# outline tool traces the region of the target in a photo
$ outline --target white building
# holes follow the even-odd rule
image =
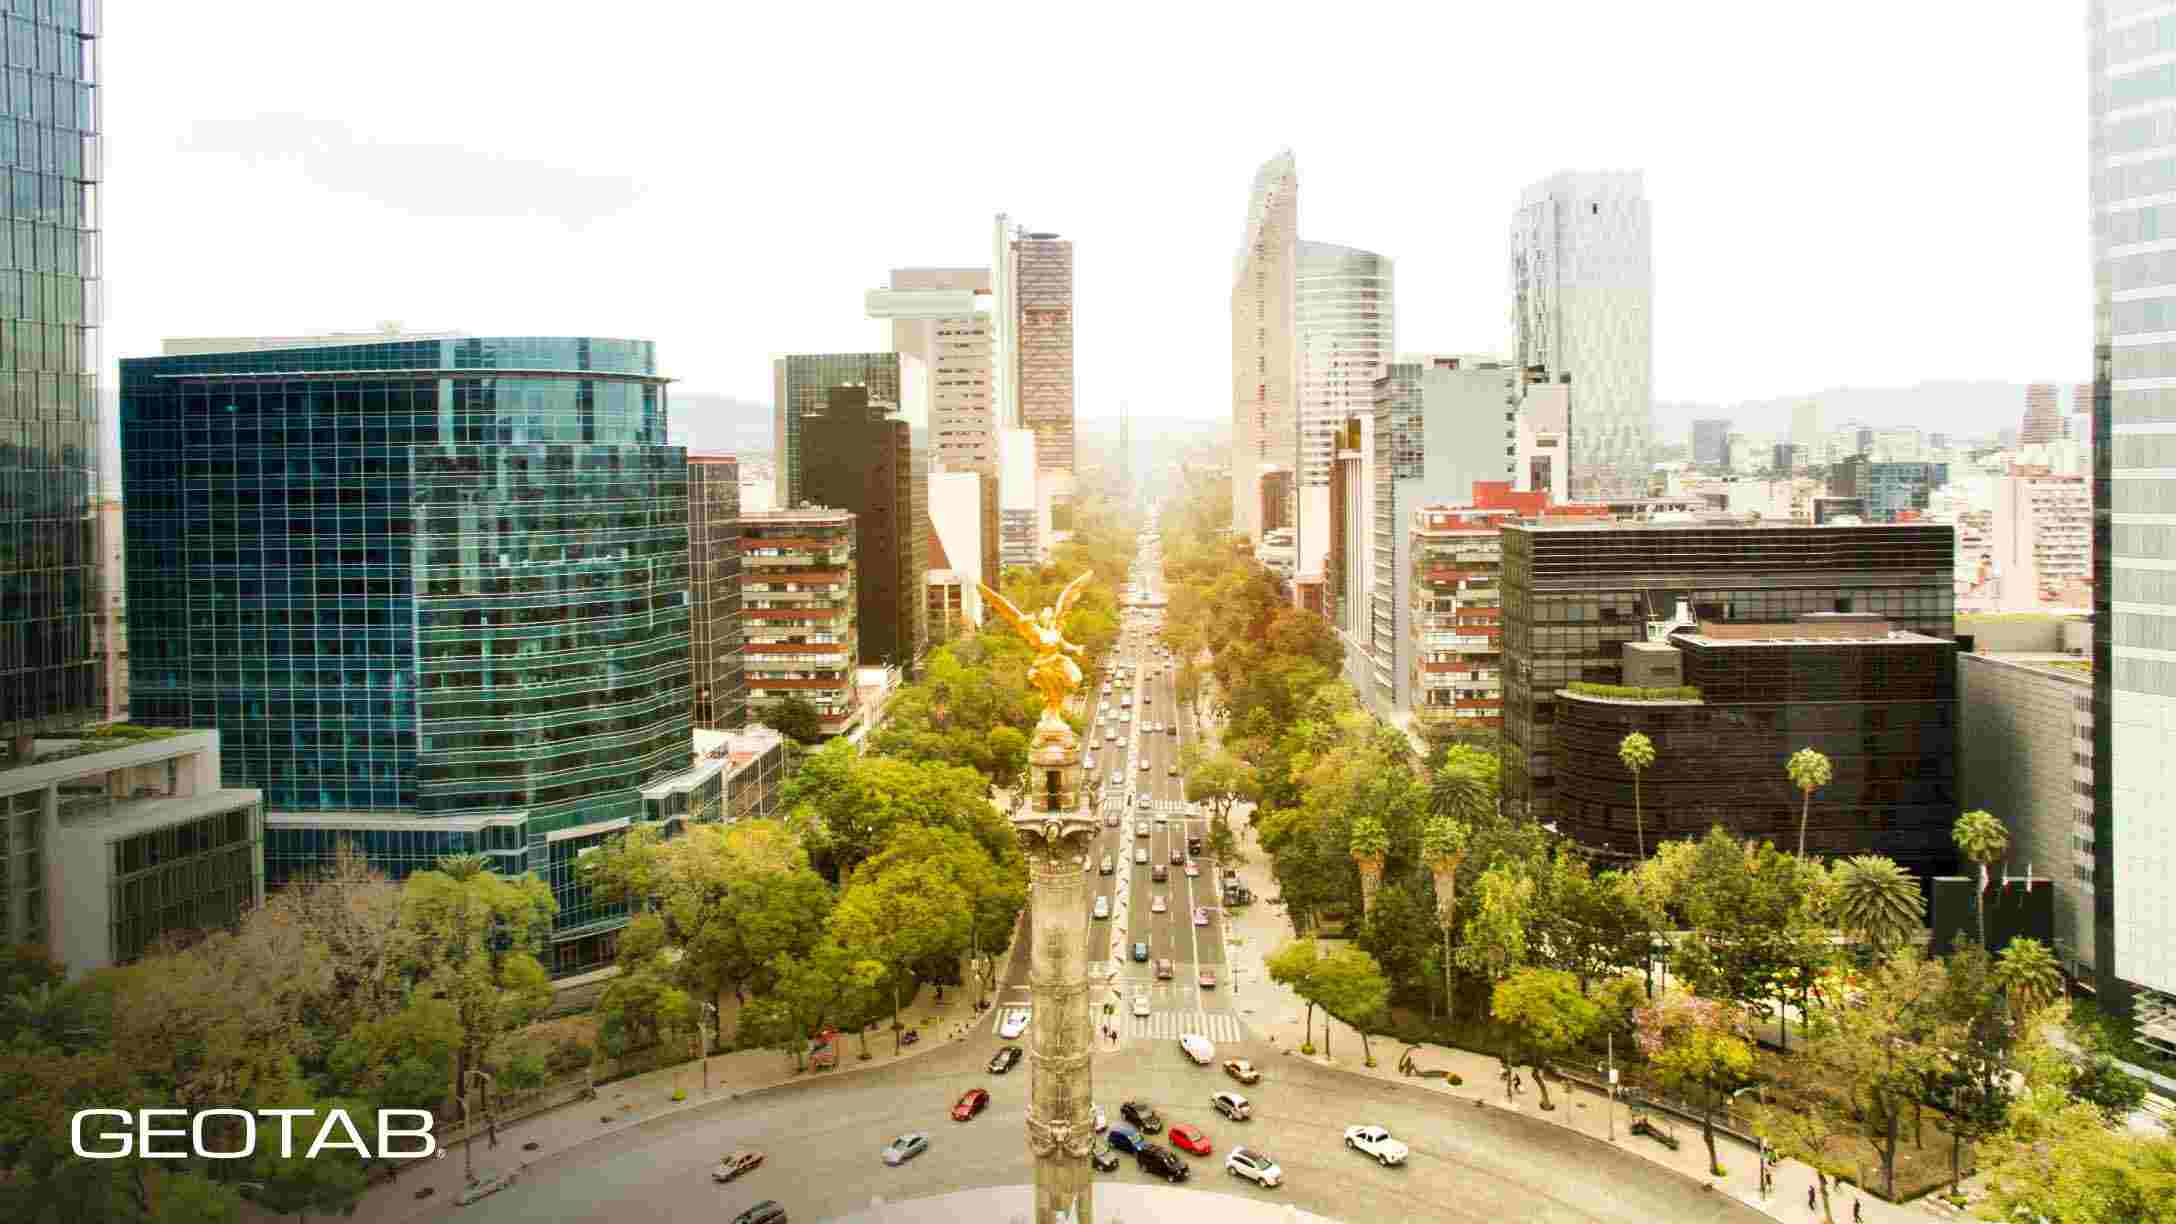
[[[1568,373],[1575,391],[1570,488],[1580,497],[1642,495],[1654,432],[1652,405],[1652,306],[1653,284],[1651,214],[1640,173],[1564,173],[1528,187],[1512,220],[1511,245],[1516,361],[1522,368],[1545,367],[1552,378]]]
[[[982,477],[971,471],[932,471],[929,475],[928,505],[934,541],[943,556],[931,556],[930,571],[949,571],[960,590],[958,599],[964,619],[978,627],[982,622],[982,599],[975,583],[988,582],[995,586],[997,575],[983,573],[981,494]]]
[[[1264,469],[1292,469],[1295,464],[1295,282],[1297,266],[1297,171],[1289,148],[1261,165],[1252,183],[1243,235],[1235,261],[1231,302],[1233,334],[1232,472],[1233,528],[1236,535],[1259,541],[1263,536],[1260,486]]]
[[[2092,513],[2090,482],[2082,476],[2035,473],[2026,468],[1993,479],[1992,559],[2000,584],[2000,607],[2010,610],[2030,610],[2047,603],[2075,606],[2081,583],[2090,582]]]
[[[1336,438],[1351,417],[1373,417],[1374,384],[1390,363],[1394,352],[1394,264],[1390,258],[1357,248],[1302,240],[1298,245],[1295,286],[1296,387],[1295,454],[1296,520],[1299,576],[1321,576],[1333,526],[1329,523],[1331,470],[1336,458]]]
[[[1522,389],[1520,404],[1515,414],[1515,429],[1513,481],[1516,492],[1545,492],[1554,505],[1571,501],[1571,469],[1567,441],[1574,387],[1563,383],[1527,383]]]
[[[1000,431],[999,519],[1001,564],[1005,566],[1033,566],[1040,565],[1047,539],[1048,499],[1044,495],[1036,461],[1036,435],[1030,430],[1015,428]]]

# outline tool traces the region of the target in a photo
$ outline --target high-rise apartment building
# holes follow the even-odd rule
[[[1374,417],[1374,384],[1392,360],[1394,349],[1394,267],[1390,258],[1356,248],[1306,241],[1297,244],[1294,315],[1296,364],[1295,469],[1299,574],[1304,577],[1322,574],[1329,543],[1331,469],[1336,457],[1336,439],[1346,422],[1357,416]]]
[[[1503,685],[1501,670],[1502,594],[1500,580],[1502,551],[1500,523],[1518,512],[1512,508],[1488,509],[1460,504],[1425,504],[1413,509],[1408,524],[1410,561],[1409,647],[1402,654],[1408,670],[1407,685],[1414,724],[1425,735],[1446,735],[1502,726]],[[1494,490],[1499,498],[1524,498],[1529,509],[1544,500],[1540,495],[1509,494],[1498,481]]]
[[[2083,476],[2052,474],[2045,468],[2013,467],[2009,473],[1995,478],[1990,555],[2001,584],[2000,607],[2027,611],[2044,603],[2066,603],[2091,580],[2091,487]]]
[[[1037,464],[1041,470],[1071,473],[1075,465],[1075,384],[1073,334],[1073,244],[1054,233],[1021,231],[1012,239],[1012,294],[1017,426],[1035,432]]]
[[[1816,527],[1734,523],[1677,524],[1510,524],[1505,527],[1502,559],[1505,797],[1513,806],[1543,821],[1553,819],[1555,694],[1571,682],[1621,683],[1624,644],[1648,639],[1650,623],[1670,622],[1682,602],[1689,617],[1703,623],[1786,623],[1814,614],[1876,614],[1899,629],[1942,638],[1954,637],[1953,538],[1948,525]]]
[[[1703,419],[1692,422],[1691,452],[1693,464],[1697,467],[1719,469],[1727,468],[1730,458],[1729,437],[1733,423],[1728,419]]]
[[[740,534],[745,673],[752,713],[760,722],[767,706],[792,696],[814,705],[826,735],[847,734],[862,717],[855,684],[858,665],[855,514],[816,506],[743,513]]]
[[[642,788],[688,767],[690,746],[689,512],[685,453],[666,444],[667,394],[650,342],[581,338],[486,338],[341,344],[124,360],[121,405],[134,719],[157,726],[219,728],[226,783],[265,791],[267,878],[283,882],[326,863],[345,841],[396,878],[454,852],[479,852],[497,870],[540,874],[559,901],[551,968],[566,973],[608,961],[626,910],[597,900],[576,878],[576,858],[642,814]]]
[[[2176,475],[2176,385],[2176,338],[2176,253],[2163,249],[2176,230],[2176,204],[2166,202],[2176,178],[2176,70],[2167,61],[2170,20],[2155,6],[2136,0],[2088,0],[2088,139],[2095,326],[2092,456],[2094,480],[2095,945],[2102,998],[2117,998],[2137,987],[2141,1038],[2176,1049],[2176,896],[2176,691],[2176,585],[2165,581],[2176,554]]]
[[[1000,487],[1000,553],[1002,566],[1040,566],[1047,539],[1042,524],[1047,503],[1042,500],[1040,473],[1036,460],[1036,435],[1028,429],[1011,429],[1002,432]]]
[[[1503,359],[1480,356],[1431,355],[1399,358],[1374,384],[1373,560],[1370,626],[1372,676],[1354,683],[1381,717],[1411,709],[1410,526],[1415,509],[1424,502],[1462,504],[1480,481],[1509,482],[1513,473],[1516,429],[1511,419],[1517,403],[1519,374]]]
[[[870,402],[899,406],[903,404],[903,384],[920,380],[902,377],[903,355],[897,352],[871,353],[801,354],[778,357],[773,360],[774,402],[773,457],[777,507],[793,508],[808,496],[802,486],[802,421],[805,416],[826,410],[832,388],[851,384],[866,387]]]
[[[877,400],[871,387],[847,383],[829,388],[826,409],[803,417],[800,488],[805,501],[853,512],[856,529],[856,582],[860,660],[865,665],[892,665],[911,672],[925,645],[925,583],[928,553],[926,480],[915,480],[912,434],[908,421],[896,414],[896,404]]]
[[[892,351],[902,355],[902,380],[919,374],[926,387],[902,386],[902,401],[927,403],[927,432],[917,438],[917,457],[926,456],[931,472],[973,472],[979,479],[979,512],[982,518],[980,570],[994,574],[998,567],[998,322],[993,309],[993,277],[989,268],[910,268],[891,271],[888,288],[867,293],[867,317],[889,321]],[[916,414],[906,411],[912,426]]]
[[[1264,470],[1293,471],[1296,460],[1296,365],[1295,338],[1298,183],[1293,154],[1286,149],[1262,165],[1253,179],[1243,235],[1235,261],[1232,300],[1233,373],[1232,446],[1233,531],[1258,543],[1270,526],[1262,521]]]
[[[1517,365],[1546,368],[1553,376],[1569,375],[1575,392],[1570,481],[1572,495],[1581,499],[1643,494],[1652,438],[1652,219],[1640,173],[1565,173],[1528,187],[1513,220],[1510,238]]]
[[[0,100],[13,165],[12,242],[3,245],[0,304],[8,342],[0,348],[0,377],[11,390],[0,402],[9,480],[6,517],[11,546],[0,566],[0,723],[18,761],[35,759],[34,737],[101,718],[105,699],[99,677],[99,556],[93,506],[100,449],[97,391],[101,235],[95,202],[100,163],[97,5],[15,5],[3,33],[12,86]]]
[[[2053,384],[2029,384],[2025,392],[2025,409],[2018,437],[2020,445],[2042,444],[2054,441],[2062,436],[2061,414],[2058,399],[2058,387]]]
[[[743,668],[739,526],[739,463],[734,455],[690,454],[688,460],[691,686],[693,727],[717,731],[743,726],[749,719]]]

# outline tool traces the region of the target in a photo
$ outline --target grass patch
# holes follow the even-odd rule
[[[2068,1029],[2072,1038],[2084,1049],[2158,1072],[2167,1076],[2176,1076],[2176,1058],[2135,1041],[2129,1022],[2109,1015],[2090,1000],[2076,999],[2071,1003]]]

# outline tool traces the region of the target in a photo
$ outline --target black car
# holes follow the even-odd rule
[[[1122,1104],[1120,1111],[1121,1117],[1145,1134],[1159,1134],[1163,1128],[1163,1122],[1152,1106],[1145,1102],[1129,1101]]]
[[[1024,1055],[1022,1048],[1015,1045],[1008,1045],[1000,1050],[993,1058],[987,1067],[991,1074],[1004,1074],[1019,1062]]]
[[[1175,847],[1169,852],[1170,863],[1173,865],[1182,865],[1185,861],[1185,854],[1179,849]]]
[[[1163,1178],[1172,1183],[1182,1182],[1190,1176],[1190,1169],[1175,1153],[1160,1145],[1150,1144],[1145,1146],[1136,1154],[1137,1166],[1144,1172]]]
[[[780,1203],[774,1200],[763,1200],[734,1217],[733,1224],[787,1224],[788,1219],[786,1211]]]
[[[1100,1147],[1093,1150],[1091,1158],[1092,1164],[1095,1169],[1102,1172],[1111,1172],[1116,1170],[1120,1164],[1119,1154],[1107,1147]]]

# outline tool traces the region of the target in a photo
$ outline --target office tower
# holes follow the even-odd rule
[[[2176,417],[2176,390],[2163,386],[2163,376],[2176,365],[2176,297],[2176,259],[2159,247],[2176,232],[2176,205],[2165,203],[2167,159],[2146,154],[2176,142],[2176,77],[2164,61],[2164,17],[2132,0],[2090,0],[2088,49],[2090,222],[2094,245],[2095,327],[2092,455],[2094,475],[2095,807],[2093,838],[2097,972],[2102,998],[2118,1002],[2131,993],[2139,1036],[2168,1051],[2176,1044],[2176,857],[2168,849],[2176,840],[2176,735],[2176,665],[2168,655],[2176,586],[2163,581],[2176,552],[2176,527],[2162,521],[2176,501],[2176,435],[2165,432]]]
[[[1559,830],[1591,852],[1633,862],[1665,839],[1695,840],[1714,827],[1795,849],[1803,810],[1806,853],[1828,859],[1864,854],[1883,854],[1923,878],[1952,872],[1959,858],[1950,834],[1959,811],[1956,788],[1956,642],[1898,629],[1877,616],[1814,616],[1775,623],[1694,622],[1622,647],[1624,683],[1647,691],[1639,700],[1572,687],[1554,694],[1554,819]],[[1834,776],[1806,802],[1781,767],[1791,754],[1806,747],[1827,756]],[[1657,759],[1635,780],[1621,763],[1619,745],[1635,731],[1652,741]]]
[[[1797,455],[1802,463],[1812,464],[1818,451],[1821,438],[1819,403],[1814,400],[1802,400],[1793,405],[1790,441],[1797,449]]]
[[[740,536],[745,669],[752,718],[761,722],[769,705],[796,696],[815,705],[825,736],[850,733],[862,718],[855,685],[859,651],[856,629],[858,607],[855,514],[816,506],[742,513]]]
[[[2001,581],[2000,607],[2028,611],[2044,603],[2078,605],[2091,576],[2091,488],[2083,476],[2051,473],[2045,468],[2014,466],[2007,474],[1995,477],[1991,559]]]
[[[774,359],[774,451],[776,506],[792,509],[809,496],[803,489],[802,420],[807,415],[826,410],[832,388],[845,385],[865,386],[870,402],[896,406],[903,405],[903,385],[918,380],[902,377],[903,355],[895,352],[788,355]]]
[[[1829,467],[1828,495],[1864,499],[1866,518],[1871,522],[1888,523],[1926,514],[1930,508],[1932,492],[1948,482],[1948,464],[1940,463],[1874,461],[1863,455],[1854,455]]]
[[[1235,261],[1232,300],[1233,371],[1232,446],[1233,532],[1258,543],[1273,526],[1263,521],[1263,473],[1274,468],[1290,473],[1296,464],[1295,429],[1295,302],[1297,262],[1297,171],[1291,150],[1284,150],[1259,167],[1252,184],[1242,239]]]
[[[2025,409],[2018,437],[2020,445],[2042,444],[2056,440],[2062,433],[2061,415],[2058,403],[2058,387],[2053,384],[2029,384],[2025,393]]]
[[[1374,383],[1373,589],[1370,626],[1372,678],[1357,685],[1379,715],[1388,718],[1411,708],[1410,524],[1415,508],[1424,502],[1463,503],[1479,482],[1512,480],[1517,427],[1508,420],[1516,406],[1520,375],[1505,360],[1492,357],[1428,355],[1398,359]]]
[[[743,669],[739,525],[739,463],[733,455],[690,454],[688,462],[691,683],[693,727],[716,730],[740,727],[749,720]]]
[[[1650,206],[1644,197],[1641,173],[1564,173],[1528,187],[1513,221],[1511,239],[1516,363],[1525,368],[1544,367],[1553,375],[1569,375],[1577,389],[1569,487],[1578,499],[1643,494],[1652,432],[1652,259]]]
[[[1001,557],[1003,566],[1033,567],[1040,565],[1044,546],[1039,474],[1036,458],[1036,436],[1030,429],[1001,430],[1000,521]]]
[[[1301,577],[1321,576],[1328,547],[1330,486],[1336,435],[1353,416],[1373,417],[1373,384],[1393,358],[1394,346],[1394,266],[1388,257],[1350,247],[1303,241],[1298,244],[1295,280],[1296,394],[1295,431],[1298,563]]]
[[[825,410],[803,417],[800,488],[806,502],[853,512],[856,525],[856,581],[860,661],[866,665],[888,665],[911,671],[924,643],[924,585],[927,567],[926,489],[916,490],[910,425],[895,412],[896,404],[877,400],[871,387],[849,383],[829,388]]]
[[[1623,645],[1648,639],[1650,623],[1667,624],[1681,601],[1697,622],[1776,624],[1822,613],[1875,614],[1899,628],[1934,637],[1953,637],[1953,529],[1946,525],[1822,527],[1755,524],[1518,524],[1503,528],[1503,608],[1505,795],[1513,807],[1544,821],[1553,819],[1554,772],[1552,736],[1558,690],[1575,681],[1618,683],[1623,677]]]
[[[917,439],[917,456],[926,456],[932,472],[972,472],[978,476],[984,552],[978,567],[991,575],[998,570],[997,538],[998,322],[990,306],[993,276],[988,268],[910,268],[891,271],[888,288],[866,294],[866,316],[889,321],[892,351],[902,355],[902,401],[927,403],[928,434]],[[916,362],[923,387],[913,386]],[[909,408],[904,413],[913,425],[917,415]]]
[[[1037,463],[1041,470],[1072,472],[1075,464],[1075,386],[1073,336],[1073,244],[1054,233],[1020,231],[1012,239],[1013,374],[1018,415],[1014,425],[1035,432]]]
[[[1778,443],[1773,446],[1772,453],[1771,470],[1781,475],[1788,475],[1802,465],[1800,449],[1793,443]]]
[[[1732,422],[1727,419],[1704,419],[1693,421],[1691,449],[1693,463],[1696,467],[1711,468],[1726,468],[1729,460],[1729,438]]]
[[[649,342],[582,338],[484,338],[342,344],[133,359],[122,362],[121,426],[132,625],[132,710],[139,723],[219,728],[226,781],[266,792],[266,876],[277,884],[327,864],[344,840],[396,878],[454,852],[480,852],[496,870],[542,875],[560,904],[550,968],[569,973],[610,960],[625,907],[598,902],[576,879],[575,859],[642,813],[642,789],[688,768],[690,748],[689,512],[685,453],[666,445],[667,397]]]

